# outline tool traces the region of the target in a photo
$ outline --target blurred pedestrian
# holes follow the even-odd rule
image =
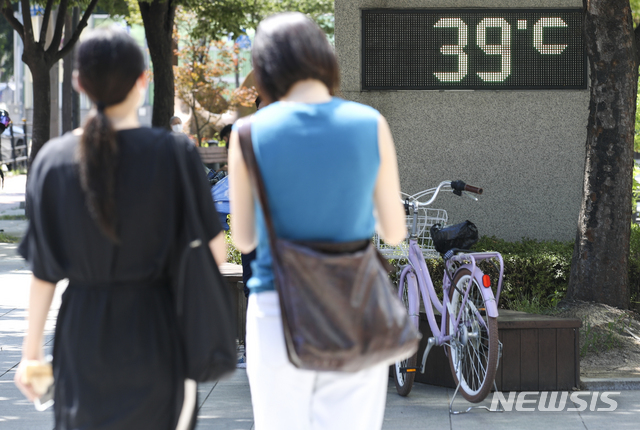
[[[0,109],[0,134],[1,134],[10,126],[12,122],[9,114],[6,110],[2,109]]]
[[[183,249],[177,249],[185,203],[176,155],[183,153],[189,168],[190,187],[198,199],[198,214],[217,264],[224,262],[226,255],[224,239],[196,150],[184,135],[172,134],[166,130],[141,127],[136,111],[146,91],[145,62],[142,52],[135,41],[123,31],[111,28],[95,30],[85,38],[77,49],[74,83],[95,105],[82,128],[52,140],[42,148],[31,167],[27,195],[30,224],[19,251],[29,261],[32,271],[27,333],[23,348],[23,359],[16,372],[15,383],[31,401],[37,396],[32,385],[23,379],[28,362],[43,360],[43,330],[57,281],[65,278],[69,280],[58,315],[53,352],[53,372],[55,380],[55,429],[139,430],[186,429],[195,425],[196,383],[186,381],[169,274],[172,261]]]
[[[10,126],[12,122],[10,118],[9,113],[5,110],[4,109],[0,109],[0,135]],[[4,173],[2,169],[2,164],[0,164],[0,188],[3,188],[4,184]]]
[[[398,244],[406,235],[404,210],[400,201],[399,177],[393,140],[386,120],[372,108],[331,96],[338,85],[339,73],[334,51],[321,29],[302,13],[288,13],[270,17],[260,23],[253,46],[252,59],[258,92],[268,105],[254,115],[251,130],[254,151],[265,187],[276,234],[286,240],[309,242],[346,242],[370,240],[374,232],[376,212],[380,234],[387,243]],[[247,168],[240,149],[238,132],[231,134],[229,163],[234,242],[240,251],[247,253],[257,247],[257,256],[252,265],[253,274],[248,283],[250,291],[247,319],[247,371],[250,383],[256,430],[311,429],[342,430],[376,430],[382,427],[388,380],[388,363],[376,365],[357,372],[321,372],[298,369],[289,361],[285,345],[278,295],[275,290],[267,231],[261,209],[256,207]]]
[[[228,151],[229,139],[232,129],[232,124],[228,124],[223,127],[219,133],[221,139],[225,142],[225,146]]]
[[[0,109],[0,135],[10,126],[12,122],[8,112],[4,109]],[[0,164],[0,188],[3,188],[4,184],[4,173],[2,169],[2,164]]]
[[[180,117],[176,116],[172,116],[170,120],[169,124],[172,131],[176,133],[183,133],[183,123]]]

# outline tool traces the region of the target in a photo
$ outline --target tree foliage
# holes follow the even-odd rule
[[[13,29],[5,19],[0,19],[0,82],[7,81],[9,76],[13,75],[13,63],[14,59],[13,54]]]
[[[632,11],[632,15],[635,26],[637,26],[640,22],[640,0],[630,0],[630,4]]]
[[[197,40],[207,37],[211,40],[217,40],[230,35],[237,38],[248,29],[255,28],[261,19],[273,13],[289,10],[296,10],[307,14],[317,21],[328,34],[333,34],[333,13],[334,7],[333,0],[138,0],[154,70],[154,103],[152,125],[166,127],[174,109],[173,66],[172,45],[168,39],[172,37],[176,7],[180,6],[194,14],[190,35]]]
[[[636,108],[635,128],[634,141],[634,151],[640,152],[640,109]],[[634,25],[637,29],[640,22],[640,0],[630,0],[630,3]],[[638,108],[638,104],[640,104],[640,98],[637,97],[637,101],[636,105]],[[634,191],[636,188],[634,185]]]
[[[636,98],[636,111],[635,121],[634,144],[634,152],[640,152],[640,82],[637,89],[639,89],[638,94],[639,94]]]
[[[192,24],[189,30],[191,36],[197,38],[207,37],[211,39],[220,39],[232,33],[236,37],[240,36],[244,31],[247,22],[244,4],[244,0],[183,0],[184,9],[192,13]]]
[[[242,59],[238,45],[214,39],[206,35],[196,38],[192,37],[194,26],[198,25],[193,12],[178,10],[177,17],[177,27],[186,32],[187,36],[181,36],[177,29],[174,33],[174,38],[178,43],[179,49],[176,53],[179,63],[174,69],[176,96],[191,108],[198,143],[202,141],[206,131],[211,125],[211,114],[224,112],[230,108],[236,108],[240,106],[251,106],[254,102],[256,95],[255,90],[243,88],[230,89],[228,83],[223,80],[224,76],[232,74],[241,65]]]
[[[261,20],[270,15],[281,12],[294,11],[304,13],[317,22],[326,34],[332,36],[334,32],[333,18],[334,10],[334,0],[243,0],[246,4],[246,10],[248,14],[248,26],[255,29]]]
[[[219,38],[228,34],[232,34],[237,37],[242,34],[248,29],[256,29],[260,21],[270,15],[281,12],[290,11],[297,11],[305,14],[317,22],[326,34],[330,36],[334,35],[334,0],[184,0],[184,7],[197,14],[197,24],[193,29],[193,35],[199,37],[205,34],[213,38]]]

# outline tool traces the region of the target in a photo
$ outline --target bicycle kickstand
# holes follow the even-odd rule
[[[492,409],[484,405],[478,406],[469,406],[466,410],[460,411],[453,411],[453,404],[460,387],[461,383],[460,380],[452,397],[449,406],[449,415],[456,415],[460,414],[467,413],[474,409],[483,409],[489,412],[504,412],[501,402],[497,402],[497,409]],[[499,342],[498,357],[498,364],[502,356],[502,342]],[[494,392],[498,392],[497,387],[495,380],[493,382]],[[496,363],[496,368],[498,365]]]
[[[502,406],[499,401],[497,409],[492,409],[489,407],[483,405],[477,406],[469,406],[466,410],[454,411],[453,408],[453,404],[460,387],[460,382],[458,385],[450,402],[449,407],[449,415],[457,415],[469,412],[474,409],[483,409],[489,412],[505,412]],[[494,390],[497,391],[497,386],[494,380]]]

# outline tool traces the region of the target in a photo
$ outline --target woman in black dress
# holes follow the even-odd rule
[[[29,308],[29,322],[23,350],[23,360],[16,373],[15,383],[32,401],[36,396],[32,387],[20,382],[26,361],[43,359],[43,329],[56,284],[60,279],[70,279],[58,315],[54,341],[55,419],[57,430],[84,429],[164,429],[187,428],[194,424],[195,383],[186,384],[178,340],[170,287],[170,269],[182,219],[182,196],[175,151],[184,151],[188,160],[192,187],[214,257],[220,265],[225,259],[224,239],[196,149],[187,139],[160,129],[141,128],[136,114],[146,88],[144,58],[134,40],[122,31],[114,29],[95,30],[78,48],[74,82],[96,105],[83,128],[52,140],[41,149],[31,168],[27,196],[29,229],[20,247],[21,254],[30,262],[33,272]]]

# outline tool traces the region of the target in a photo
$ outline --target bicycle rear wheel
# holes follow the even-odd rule
[[[481,292],[480,287],[476,280],[471,278],[471,272],[466,269],[460,269],[455,274],[449,295],[452,307],[456,315],[451,316],[446,327],[447,335],[454,332],[455,319],[463,303],[465,292],[469,290],[468,299],[462,311],[458,333],[450,342],[448,356],[455,383],[460,383],[460,390],[464,398],[470,402],[477,403],[485,399],[490,391],[495,378],[498,356],[498,337],[497,318],[488,317],[486,311],[486,304]]]
[[[397,392],[402,396],[406,396],[411,392],[415,377],[415,371],[406,372],[406,368],[415,370],[417,361],[417,351],[416,353],[404,360],[397,362],[393,365],[394,380]],[[399,283],[401,290],[399,290],[399,297],[403,304],[409,315],[417,311],[411,309],[409,298],[409,288],[416,288],[416,293],[415,297],[417,297],[417,286],[415,283],[415,276],[411,281],[409,276],[405,275],[403,280],[402,278]],[[415,304],[416,310],[419,304]]]

